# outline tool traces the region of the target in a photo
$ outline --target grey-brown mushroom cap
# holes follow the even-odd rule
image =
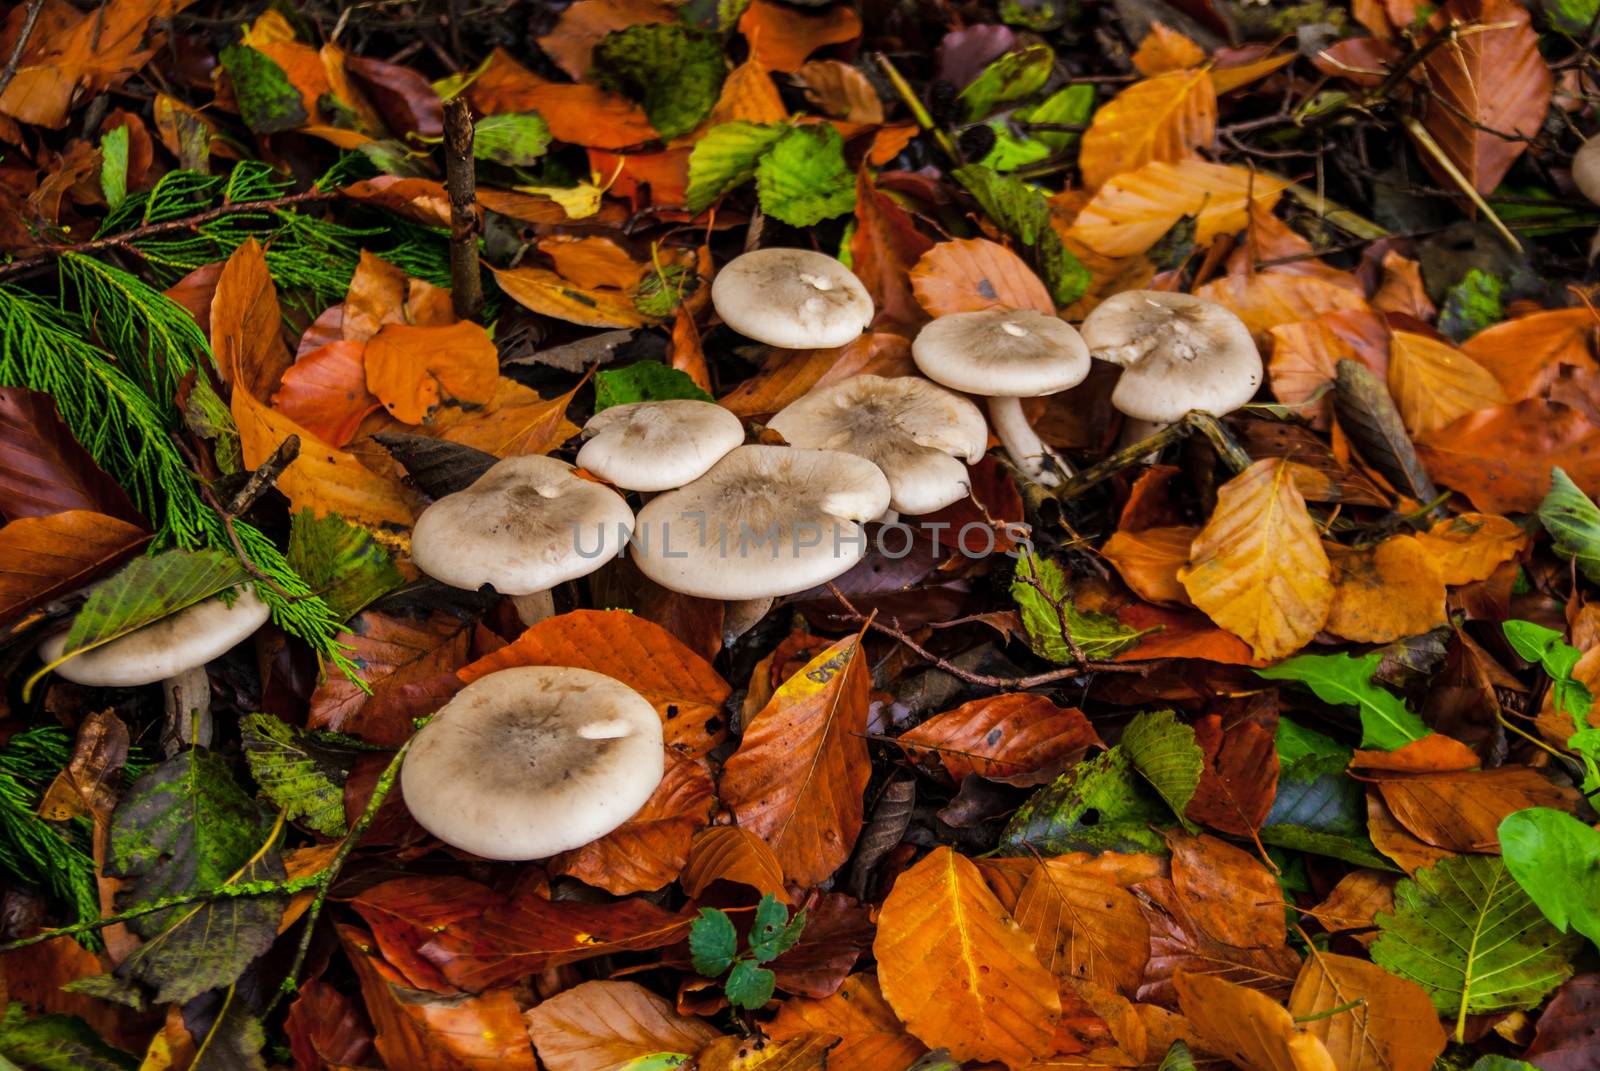
[[[1219,304],[1185,294],[1160,291],[1127,291],[1109,298],[1094,309],[1083,323],[1082,334],[1094,357],[1126,368],[1113,391],[1112,404],[1129,417],[1163,423],[1179,420],[1192,409],[1223,416],[1251,400],[1263,379],[1261,357],[1247,326],[1234,313]]]
[[[422,827],[451,846],[492,860],[536,860],[588,844],[622,825],[646,803],[664,775],[664,743],[660,716],[648,701],[618,680],[588,670],[564,667],[520,667],[489,673],[457,693],[416,736],[401,768],[401,787],[408,809]]]
[[[270,618],[270,609],[249,586],[237,588],[231,606],[218,597],[204,600],[108,643],[73,656],[54,670],[60,677],[79,684],[104,687],[131,687],[163,681],[210,662],[256,632]],[[62,656],[69,630],[60,631],[42,642],[37,650],[40,657],[47,664]]]
[[[578,465],[614,485],[626,489],[651,492],[680,487],[703,475],[714,463],[745,440],[743,424],[737,416],[717,404],[698,400],[678,399],[614,405],[594,415],[582,429],[587,440],[577,455]]]
[[[1574,183],[1582,194],[1592,202],[1600,205],[1600,134],[1587,139],[1574,155],[1571,165],[1571,172]]]
[[[798,349],[842,347],[860,335],[874,319],[874,305],[862,282],[844,264],[821,253],[795,248],[768,248],[743,254],[726,264],[713,280],[711,295],[716,312],[728,326],[747,337],[782,348]]]
[[[476,590],[487,583],[502,595],[531,594],[592,572],[619,553],[632,530],[634,517],[626,502],[614,490],[576,475],[572,466],[556,459],[540,456],[519,456],[498,461],[467,489],[436,500],[417,519],[412,536],[412,559],[417,568],[432,578],[461,589]]]
[[[987,397],[1035,397],[1056,393],[1080,384],[1090,371],[1089,351],[1076,330],[1062,319],[1030,310],[997,308],[942,316],[923,327],[912,344],[913,359],[920,370],[932,380],[952,389]]]
[[[891,494],[887,479],[874,464],[855,455],[834,451],[758,445],[737,447],[695,483],[652,499],[640,512],[632,546],[634,561],[646,577],[679,593],[718,599],[757,599],[808,590],[847,571],[867,553],[867,537],[859,522],[879,516],[889,505]]]
[[[964,498],[970,487],[967,469],[957,457],[971,463],[981,457],[987,442],[987,425],[981,411],[969,399],[921,378],[860,375],[811,391],[776,414],[767,425],[784,436],[791,446],[841,451],[863,457],[879,467],[891,487],[890,509],[913,516],[931,512]]]

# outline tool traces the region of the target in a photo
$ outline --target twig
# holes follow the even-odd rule
[[[1192,427],[1181,421],[1164,427],[1149,437],[1121,448],[1095,464],[1077,473],[1054,492],[1054,497],[1062,501],[1076,497],[1128,467],[1138,463],[1149,454],[1158,452],[1168,445],[1188,435]]]
[[[1054,610],[1057,618],[1057,623],[1064,641],[1074,662],[1080,666],[1086,664],[1087,658],[1073,636],[1067,620],[1064,601],[1053,597],[1039,581],[1037,575],[1031,574],[1025,577],[1018,577],[1037,592]]]
[[[1243,472],[1252,463],[1252,459],[1237,442],[1216,417],[1200,411],[1191,411],[1184,420],[1198,430],[1209,440],[1221,461],[1236,474]]]
[[[913,89],[885,53],[877,52],[874,57],[920,127],[931,134],[943,152],[959,167],[963,162],[962,157],[948,134],[935,123],[931,115],[923,105]]]
[[[1403,116],[1401,122],[1421,146],[1460,189],[1487,218],[1514,251],[1520,254],[1524,251],[1518,240],[1474,186],[1458,168],[1419,120],[1411,116]]]
[[[272,487],[288,466],[296,460],[301,448],[301,442],[297,434],[290,434],[276,449],[250,476],[246,482],[228,502],[222,512],[227,515],[238,517],[250,509],[263,493]]]
[[[4,93],[15,77],[20,67],[20,62],[41,13],[44,0],[29,0],[25,11],[24,20],[17,39],[5,64],[4,69],[0,71],[0,94]]]
[[[463,320],[472,321],[480,315],[484,302],[479,261],[478,238],[482,225],[477,206],[473,149],[474,127],[469,104],[463,97],[456,97],[444,103],[444,143],[446,163],[446,183],[451,209],[451,232],[449,248],[452,305],[456,315]]]

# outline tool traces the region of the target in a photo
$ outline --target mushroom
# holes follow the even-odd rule
[[[1574,155],[1571,164],[1571,174],[1575,185],[1584,196],[1596,204],[1600,204],[1600,134],[1586,140]]]
[[[1264,376],[1261,357],[1248,328],[1234,313],[1219,304],[1186,294],[1161,291],[1127,291],[1106,299],[1083,321],[1082,334],[1092,356],[1126,368],[1113,391],[1112,405],[1134,421],[1124,434],[1134,442],[1196,410],[1220,417],[1242,406],[1253,397]]]
[[[484,858],[499,860],[541,859],[590,843],[622,825],[646,803],[664,775],[664,749],[661,716],[644,697],[615,679],[585,669],[542,666],[513,668],[490,673],[463,688],[417,733],[403,762],[400,779],[406,806],[418,823],[445,843]]]
[[[475,590],[486,584],[502,595],[511,596],[525,624],[549,603],[548,590],[561,582],[590,574],[621,550],[633,528],[633,514],[619,494],[603,485],[577,476],[573,467],[557,459],[534,455],[508,458],[495,463],[467,489],[437,499],[417,518],[411,538],[412,561],[424,574],[456,588]]]
[[[875,314],[872,301],[861,281],[841,262],[824,254],[795,248],[771,248],[744,253],[726,264],[713,280],[711,298],[716,311],[726,324],[741,334],[776,347],[793,349],[841,347],[864,332]]]
[[[889,481],[874,464],[847,452],[755,445],[736,448],[689,486],[657,496],[640,511],[633,543],[634,562],[654,582],[683,594],[727,600],[752,600],[804,591],[841,575],[865,555],[867,539],[859,522],[878,516],[890,505]]]
[[[231,604],[221,598],[206,599],[102,645],[63,658],[70,629],[55,633],[39,645],[38,656],[62,678],[78,684],[103,687],[130,687],[162,682],[167,715],[162,734],[163,747],[171,754],[187,744],[207,745],[210,740],[210,687],[205,665],[256,632],[270,618],[270,609],[249,586],[234,589]]]
[[[943,316],[926,325],[914,340],[912,351],[915,363],[930,379],[949,388],[989,398],[989,414],[995,433],[1015,464],[1032,480],[1044,486],[1054,486],[1061,481],[1054,468],[1070,475],[1072,468],[1041,441],[1022,411],[1020,398],[1053,394],[1081,383],[1090,370],[1089,352],[1078,332],[1063,320],[1031,310],[998,308]]]
[[[582,429],[587,441],[576,457],[579,466],[620,488],[645,492],[655,492],[680,487],[700,477],[719,459],[744,441],[744,429],[740,419],[724,407],[700,400],[679,399],[614,405],[594,415]]]
[[[981,457],[987,442],[987,427],[979,409],[967,399],[919,377],[886,378],[874,375],[857,375],[830,386],[814,389],[779,412],[767,424],[792,446],[841,451],[871,460],[885,474],[891,489],[890,510],[915,516],[935,511],[962,499],[970,490],[967,469],[957,457],[972,463]]]

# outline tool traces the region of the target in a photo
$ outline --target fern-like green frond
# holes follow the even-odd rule
[[[89,851],[90,829],[86,819],[51,824],[35,813],[44,790],[71,758],[72,739],[65,729],[56,725],[46,725],[15,734],[0,751],[0,869],[20,880],[46,888],[52,895],[71,906],[79,923],[99,918],[94,862]],[[82,938],[90,947],[99,948],[93,935]]]

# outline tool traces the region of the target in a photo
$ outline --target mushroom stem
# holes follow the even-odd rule
[[[164,680],[162,686],[166,713],[160,739],[164,754],[169,757],[191,746],[208,747],[212,741],[211,692],[206,668],[203,664]]]
[[[1070,477],[1073,471],[1070,465],[1043,442],[1031,426],[1022,410],[1020,398],[1012,396],[996,396],[988,399],[989,416],[994,430],[1011,459],[1028,478],[1044,487],[1059,486],[1063,475]]]
[[[748,600],[731,600],[724,603],[723,640],[725,646],[730,646],[739,638],[761,621],[771,609],[775,601],[774,597],[764,597]]]
[[[510,599],[519,619],[525,627],[530,627],[556,615],[552,591],[546,590],[521,595],[511,596]]]

